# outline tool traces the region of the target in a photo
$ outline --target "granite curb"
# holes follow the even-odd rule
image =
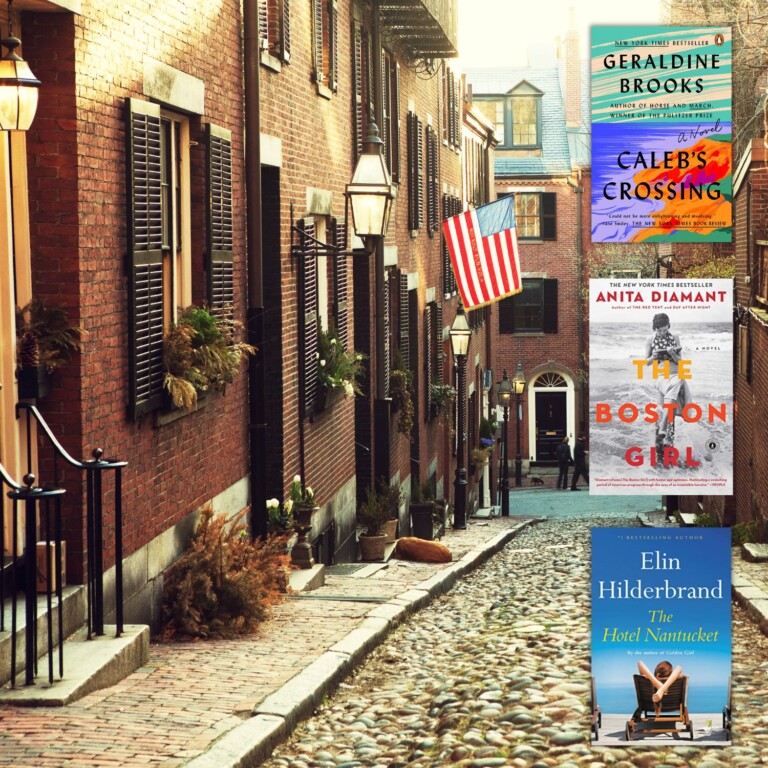
[[[538,518],[522,521],[513,527],[500,533],[434,575],[368,612],[358,626],[297,674],[253,708],[252,717],[225,733],[203,753],[185,764],[186,768],[248,768],[259,765],[267,759],[277,745],[288,738],[298,723],[309,717],[325,696],[333,691],[344,678],[402,621],[450,589],[460,577],[472,571],[500,550],[526,527],[542,520]]]

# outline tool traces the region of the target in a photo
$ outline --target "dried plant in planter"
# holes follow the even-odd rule
[[[245,525],[241,523],[243,512],[231,520],[222,514],[216,514],[208,504],[201,512],[201,517],[188,550],[166,573],[163,587],[164,639],[170,639],[179,635],[203,638],[227,638],[254,632],[269,615],[270,607],[283,599],[288,587],[289,557],[286,553],[284,537],[270,535],[264,540],[253,541]]]
[[[255,353],[256,349],[248,343],[235,341],[235,334],[243,325],[231,317],[231,312],[225,311],[214,313],[199,307],[191,306],[182,311],[177,322],[164,337],[164,387],[168,392],[175,407],[189,410],[196,405],[200,393],[222,388],[233,381],[240,369],[242,358]]]
[[[23,307],[16,307],[17,360],[18,368],[32,368],[42,364],[49,373],[67,362],[73,354],[81,349],[81,339],[87,334],[81,327],[72,325],[65,310],[59,306],[49,304],[39,299],[33,299]]]

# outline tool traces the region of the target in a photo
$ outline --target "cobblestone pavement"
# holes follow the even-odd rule
[[[610,517],[551,520],[526,530],[483,566],[463,579],[449,592],[396,629],[359,670],[264,764],[269,768],[434,768],[451,765],[484,768],[496,766],[587,768],[667,768],[671,766],[755,768],[768,762],[768,641],[738,607],[734,607],[733,648],[733,746],[721,750],[690,747],[590,748],[587,701],[589,692],[589,528],[595,525],[631,525],[627,517],[618,513]]]

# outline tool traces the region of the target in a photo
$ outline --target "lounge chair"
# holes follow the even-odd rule
[[[600,708],[597,704],[596,685],[594,675],[591,678],[591,704],[592,714],[591,729],[594,736],[594,742],[599,739],[599,729],[602,725],[602,716]]]
[[[660,702],[654,702],[652,698],[655,692],[652,682],[640,674],[633,675],[638,707],[626,725],[625,733],[627,741],[631,741],[634,735],[642,736],[648,734],[688,732],[692,741],[694,737],[693,724],[687,711],[687,676],[682,675],[673,682]],[[685,727],[679,730],[677,724],[681,724]]]
[[[732,682],[731,677],[729,677],[728,684],[728,688],[727,701],[726,705],[723,709],[722,723],[724,728],[727,740],[730,741],[732,737],[731,727],[732,728],[731,712],[732,700]]]

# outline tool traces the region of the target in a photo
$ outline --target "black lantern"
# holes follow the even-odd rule
[[[12,0],[8,0],[8,35],[0,41],[7,50],[0,58],[0,130],[5,131],[15,130],[24,131],[29,129],[36,113],[38,101],[38,90],[41,84],[33,74],[28,64],[14,51],[22,42],[13,35],[12,12]]]

